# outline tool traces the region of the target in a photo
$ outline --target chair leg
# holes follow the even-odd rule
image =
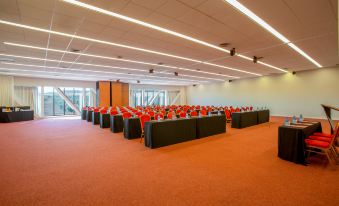
[[[329,150],[325,150],[324,152],[330,164],[333,166],[336,164],[332,162],[332,158],[330,157]]]

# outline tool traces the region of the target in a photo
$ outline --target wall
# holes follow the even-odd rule
[[[326,104],[339,107],[339,67],[336,68],[325,68],[307,71],[299,72],[295,75],[289,73],[280,75],[270,76],[239,80],[217,84],[190,86],[186,87],[187,103],[195,105],[229,105],[240,106],[251,105],[255,107],[267,106],[270,110],[272,115],[281,116],[290,116],[302,114],[306,117],[322,118],[326,118],[323,110],[320,104]],[[333,112],[333,117],[339,120],[339,112]]]

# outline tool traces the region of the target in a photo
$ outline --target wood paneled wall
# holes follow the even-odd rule
[[[113,106],[128,106],[129,104],[129,84],[127,83],[114,82],[104,81],[101,81],[97,82],[97,99],[98,103],[97,105],[101,107],[104,106],[108,106],[106,107]]]

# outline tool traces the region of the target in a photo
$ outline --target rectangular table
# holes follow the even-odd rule
[[[100,114],[100,122],[99,120],[100,124],[100,128],[109,128],[110,126],[110,114]]]
[[[318,122],[305,127],[296,127],[292,125],[290,126],[280,126],[278,130],[278,157],[282,158],[282,159],[300,164],[305,164],[305,144],[304,140],[309,136],[315,132],[322,132],[322,128],[320,123]]]
[[[92,124],[95,125],[100,124],[100,112],[92,112]]]
[[[152,148],[155,148],[174,144],[178,143],[192,140],[196,139],[196,126],[197,122],[195,118],[191,118],[189,119],[182,119],[168,120],[154,121],[146,122],[144,131],[145,133],[145,146]]]
[[[258,112],[256,111],[251,111],[247,112],[233,112],[232,115],[232,128],[243,128],[255,125],[259,124],[258,123]]]
[[[93,111],[91,111],[87,110],[86,114],[86,118],[87,122],[92,122],[92,115]]]
[[[270,114],[269,110],[259,110],[258,112],[257,110],[258,116],[258,124],[269,122]]]
[[[8,112],[0,112],[0,122],[3,123],[17,122],[24,121],[34,120],[34,111],[30,110],[31,111],[26,111]]]
[[[197,122],[196,125],[196,132],[197,138],[200,138],[214,135],[224,133],[226,132],[226,116],[224,115],[212,115],[214,116],[209,116],[199,117],[195,118]]]
[[[82,110],[81,114],[81,118],[82,120],[86,120],[87,110]]]
[[[124,128],[123,119],[122,115],[111,115],[110,118],[110,128],[113,133],[118,133],[123,132],[123,126]]]
[[[132,139],[141,138],[142,131],[141,126],[140,119],[136,117],[132,117],[134,118],[128,118],[124,119],[124,137],[127,139]]]

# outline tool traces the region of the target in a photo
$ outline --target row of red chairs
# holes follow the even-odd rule
[[[339,159],[339,155],[335,147],[334,143],[339,136],[339,123],[337,123],[333,134],[319,133],[317,132],[312,135],[311,135],[305,139],[306,148],[307,156],[308,157],[310,153],[316,153],[324,155],[327,157],[330,164],[334,165],[339,163],[338,161]]]

